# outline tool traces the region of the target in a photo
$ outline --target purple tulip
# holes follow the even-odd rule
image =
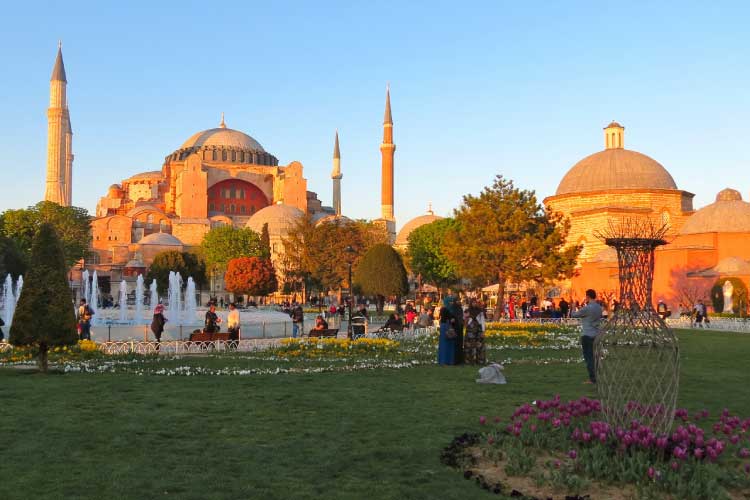
[[[672,470],[676,471],[678,470],[680,466],[679,462],[675,461],[673,461],[672,460],[671,465]]]
[[[704,455],[704,450],[701,448],[696,448],[694,451],[694,455],[696,458],[701,459]]]
[[[655,477],[655,470],[653,467],[649,467],[647,473],[649,478],[652,479]]]
[[[577,451],[573,449],[568,452],[568,457],[571,459],[575,460],[577,457]]]
[[[746,458],[750,457],[750,450],[749,450],[746,448],[742,448],[739,452],[739,456],[742,458]]]
[[[479,418],[479,422],[481,425],[485,425],[487,420],[485,416],[480,416]]]

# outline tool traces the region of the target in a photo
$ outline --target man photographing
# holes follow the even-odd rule
[[[601,306],[596,300],[596,292],[592,289],[586,290],[586,305],[571,314],[571,317],[581,319],[582,334],[581,341],[584,358],[589,376],[589,380],[584,383],[595,384],[596,382],[593,347],[594,341],[598,334],[603,311]]]

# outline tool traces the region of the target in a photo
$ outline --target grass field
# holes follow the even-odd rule
[[[479,415],[507,417],[518,404],[560,393],[563,398],[573,398],[586,394],[595,397],[595,389],[581,384],[585,377],[583,364],[553,363],[542,365],[514,362],[505,369],[508,386],[482,386],[475,383],[476,367],[422,366],[397,370],[382,369],[343,373],[295,374],[240,376],[142,376],[131,374],[31,374],[10,368],[0,369],[0,499],[137,499],[160,498],[212,499],[236,498],[415,499],[487,498],[491,496],[439,462],[440,450],[457,434],[478,428]],[[743,416],[750,416],[750,397],[747,392],[750,337],[739,333],[679,332],[682,357],[680,405],[695,410],[705,408],[714,411],[727,407]],[[213,358],[205,362],[216,364],[236,362]]]

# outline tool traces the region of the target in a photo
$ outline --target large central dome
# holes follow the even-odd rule
[[[206,146],[220,146],[237,148],[247,150],[253,150],[263,152],[265,151],[261,145],[252,137],[240,131],[222,127],[219,127],[198,132],[190,137],[180,148],[183,149]]]
[[[556,195],[561,195],[575,193],[624,189],[666,189],[675,190],[677,187],[671,175],[661,164],[646,155],[633,151],[620,148],[611,148],[591,155],[583,159],[573,166],[564,177],[557,188]]]

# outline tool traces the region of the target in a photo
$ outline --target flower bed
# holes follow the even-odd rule
[[[525,404],[516,409],[509,421],[480,417],[480,423],[488,429],[473,437],[469,435],[462,436],[443,452],[443,460],[446,464],[463,469],[467,478],[475,477],[486,488],[507,493],[514,488],[528,495],[549,496],[556,492],[575,495],[596,493],[595,498],[625,498],[629,495],[644,498],[660,498],[667,494],[679,499],[725,498],[742,498],[750,492],[750,418],[743,419],[726,410],[713,419],[705,409],[692,415],[683,408],[675,412],[676,423],[670,435],[658,435],[634,418],[628,428],[611,428],[604,420],[599,401],[586,398],[565,402],[556,397],[551,400]]]
[[[79,340],[76,344],[69,346],[62,346],[51,348],[48,352],[48,359],[50,364],[64,363],[70,361],[97,359],[105,356],[99,350],[98,346],[94,341],[88,340]],[[5,348],[0,351],[0,365],[26,364],[32,362],[38,353],[38,348],[33,346],[13,346],[9,344],[2,344]]]

